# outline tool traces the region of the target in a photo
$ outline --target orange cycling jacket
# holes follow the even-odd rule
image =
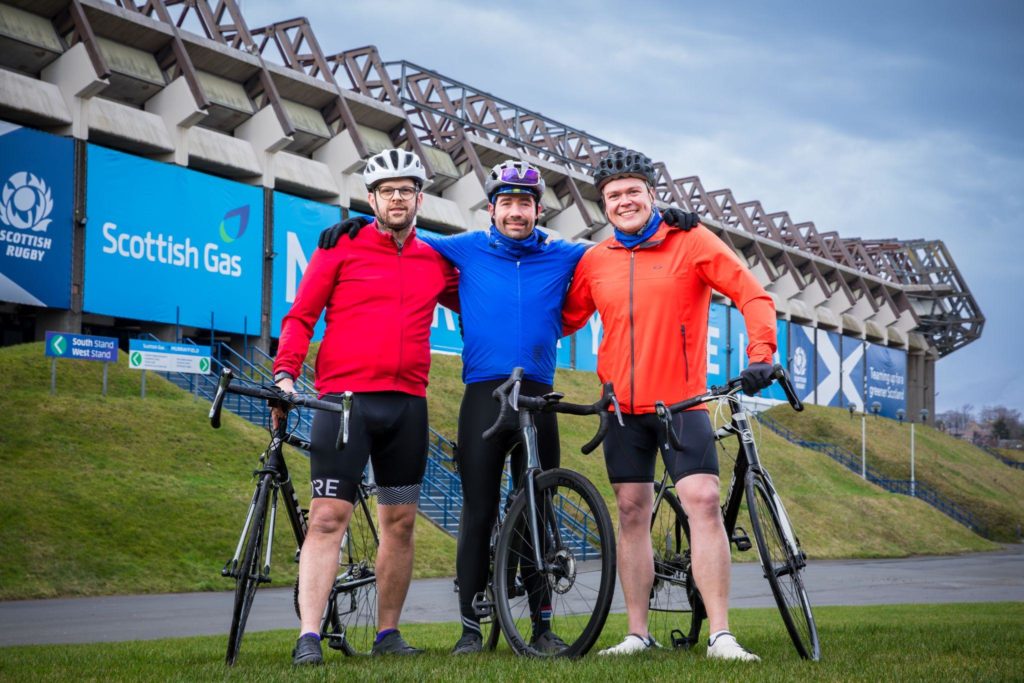
[[[656,400],[670,404],[706,392],[708,319],[712,288],[728,296],[744,316],[750,342],[746,350],[750,362],[771,362],[777,346],[774,302],[754,276],[723,241],[701,224],[687,233],[662,223],[651,238],[633,248],[626,248],[612,236],[589,250],[578,264],[563,310],[563,333],[568,334],[583,326],[596,309],[600,313],[604,334],[598,352],[597,372],[601,382],[613,382],[623,412],[632,414],[653,413]]]

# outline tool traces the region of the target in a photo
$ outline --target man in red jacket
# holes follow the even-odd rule
[[[292,392],[317,321],[326,308],[326,329],[316,361],[317,392],[326,399],[339,401],[341,392],[354,392],[347,445],[340,452],[333,448],[340,420],[336,413],[317,412],[310,432],[312,497],[309,513],[309,530],[300,553],[299,580],[300,636],[292,653],[295,665],[323,663],[318,629],[337,567],[340,543],[352,513],[356,489],[371,456],[377,485],[380,540],[377,562],[378,628],[373,654],[417,654],[421,651],[407,644],[396,628],[412,576],[413,530],[426,459],[428,430],[426,394],[430,361],[429,331],[437,301],[458,311],[457,272],[444,258],[416,237],[414,222],[423,200],[421,189],[427,177],[419,159],[407,150],[390,149],[371,157],[363,173],[376,221],[365,231],[330,250],[316,249],[302,278],[294,303],[282,323],[278,353],[274,363],[275,381],[284,392]],[[273,409],[274,423],[286,417],[280,409]]]
[[[615,493],[620,519],[618,570],[628,614],[629,633],[621,644],[602,650],[601,654],[634,654],[655,646],[647,628],[648,604],[654,573],[650,528],[656,453],[663,429],[655,413],[655,402],[675,403],[706,391],[706,355],[711,288],[726,294],[743,314],[750,339],[747,352],[751,364],[742,372],[743,390],[751,395],[769,384],[776,339],[774,303],[749,270],[718,237],[702,226],[686,232],[664,223],[654,204],[654,168],[646,155],[620,149],[603,157],[594,176],[613,235],[590,250],[580,260],[562,313],[566,334],[582,326],[597,309],[605,329],[598,353],[598,374],[601,382],[613,382],[624,414],[624,427],[613,420],[604,444],[607,471]],[[718,462],[708,412],[704,405],[673,417],[676,432],[683,434],[685,450],[663,452],[663,458],[689,520],[694,576],[707,609],[710,631],[708,657],[754,661],[759,658],[739,645],[728,629],[729,545],[719,506]]]

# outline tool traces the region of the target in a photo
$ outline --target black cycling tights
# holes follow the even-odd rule
[[[474,596],[485,589],[488,577],[490,534],[498,512],[501,478],[506,455],[512,447],[512,470],[516,484],[525,466],[519,432],[515,430],[502,433],[487,441],[482,439],[482,432],[492,425],[499,411],[499,404],[490,393],[505,380],[493,380],[466,385],[459,418],[458,439],[459,470],[464,498],[457,547],[457,572],[460,608],[464,630],[479,630],[479,622],[472,605]],[[560,462],[560,447],[556,415],[551,413],[535,415],[540,462],[543,469],[558,467]],[[524,379],[521,390],[524,395],[542,395],[551,391],[551,386]]]

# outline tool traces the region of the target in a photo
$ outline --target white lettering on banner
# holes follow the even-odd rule
[[[184,242],[176,242],[173,235],[165,237],[163,233],[159,233],[154,237],[152,232],[148,231],[143,235],[119,232],[116,223],[106,222],[102,228],[103,238],[106,243],[102,248],[102,253],[119,255],[124,258],[196,270],[200,269],[199,247],[192,243],[191,238],[186,237]],[[242,277],[242,257],[224,252],[216,243],[208,242],[203,245],[202,267],[208,272],[236,278]]]
[[[445,328],[449,331],[455,331],[456,327],[454,312],[438,304],[435,307],[431,327],[434,328],[438,328],[440,323],[440,318],[443,314]]]
[[[596,314],[593,314],[588,322],[592,337],[591,341],[592,347],[591,353],[596,356],[598,351],[600,336],[602,325],[600,317]]]
[[[720,367],[718,363],[712,359],[717,359],[719,351],[719,345],[711,341],[720,339],[720,331],[718,327],[709,325],[708,330],[707,353],[707,372],[714,375],[720,373]]]
[[[308,260],[303,250],[297,234],[289,231],[286,235],[286,285],[285,302],[294,304],[298,284],[308,265]]]
[[[0,230],[0,241],[12,244],[23,245],[40,249],[49,250],[52,244],[51,238],[25,233],[20,233],[7,230]]]

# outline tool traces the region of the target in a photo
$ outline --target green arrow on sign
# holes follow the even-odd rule
[[[141,366],[143,358],[142,354],[137,351],[132,353],[131,353],[129,358],[131,367],[137,367]]]
[[[59,355],[63,355],[66,350],[66,341],[64,337],[60,335],[55,335],[51,341],[51,348],[54,354]]]
[[[201,358],[199,362],[199,369],[204,373],[208,372],[210,365],[209,359],[205,358]]]

